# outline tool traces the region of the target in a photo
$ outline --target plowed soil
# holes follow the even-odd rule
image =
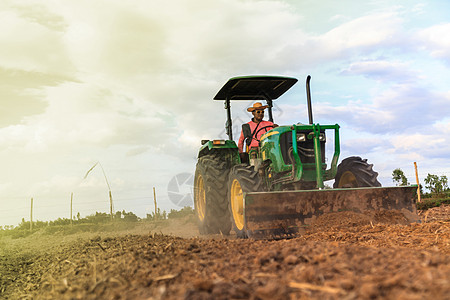
[[[372,218],[348,212],[323,216],[315,220],[314,224],[297,238],[273,241],[255,241],[217,235],[197,237],[198,233],[194,224],[187,219],[168,221],[137,227],[132,231],[117,233],[97,233],[53,236],[33,234],[27,238],[14,240],[6,239],[0,240],[0,298],[13,299],[450,299],[450,206],[443,206],[421,213],[422,223],[400,224],[402,220],[395,214],[383,214]]]

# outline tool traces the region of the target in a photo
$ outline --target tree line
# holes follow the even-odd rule
[[[445,194],[450,192],[448,184],[448,180],[447,176],[443,175],[440,176],[428,173],[426,178],[424,180],[426,189],[429,190],[431,195],[440,195]],[[409,182],[403,171],[399,168],[393,170],[392,175],[392,179],[394,183],[398,186],[404,186],[409,185]],[[422,186],[420,186],[421,190],[421,193],[423,193]]]
[[[131,223],[162,220],[180,218],[194,214],[192,207],[185,207],[179,210],[171,209],[169,213],[162,211],[158,208],[156,213],[147,214],[145,218],[141,218],[132,212],[126,212],[125,210],[114,212],[112,223]],[[92,225],[111,224],[111,217],[109,213],[100,212],[96,212],[83,218],[82,218],[79,212],[72,220],[69,218],[61,218],[51,221],[33,221],[33,230],[36,229],[61,226],[76,225]],[[24,231],[29,231],[30,227],[30,221],[26,221],[23,217],[20,224],[16,226],[10,225],[0,226],[0,233],[3,231],[13,230]]]
[[[429,192],[424,192],[421,183],[419,186],[420,194],[421,198],[425,198],[421,202],[417,202],[416,207],[420,210],[424,210],[444,204],[450,204],[450,190],[448,184],[448,178],[444,175],[440,176],[428,173],[426,178],[424,179],[425,187]],[[403,171],[399,168],[392,171],[392,179],[394,183],[398,186],[404,186],[409,185],[408,180]]]

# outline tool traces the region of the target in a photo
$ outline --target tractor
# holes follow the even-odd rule
[[[229,79],[216,95],[213,100],[224,101],[227,116],[226,127],[227,140],[222,139],[202,140],[198,155],[194,181],[194,203],[200,234],[229,234],[232,228],[238,237],[260,239],[276,239],[296,236],[305,227],[309,226],[314,219],[325,213],[344,211],[351,211],[363,213],[367,211],[392,210],[401,212],[406,219],[413,222],[418,220],[415,205],[415,192],[418,186],[382,187],[377,178],[378,174],[366,160],[356,156],[346,158],[338,165],[340,151],[339,124],[325,125],[313,122],[310,82],[310,75],[306,80],[306,89],[309,124],[297,124],[273,127],[261,136],[258,147],[249,148],[245,153],[240,153],[232,135],[231,101],[266,101],[269,121],[273,122],[272,103],[298,82],[296,78],[280,76],[242,76]],[[325,158],[327,135],[331,130],[334,143],[334,151],[329,167]],[[330,180],[334,180],[333,189],[323,183]],[[248,139],[248,130],[243,126],[244,134]]]

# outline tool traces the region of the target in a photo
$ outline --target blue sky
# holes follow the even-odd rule
[[[108,191],[101,169],[96,168],[83,180],[84,173],[99,160],[110,183],[116,210],[131,210],[141,217],[153,211],[153,187],[156,187],[159,206],[164,210],[179,209],[180,203],[167,190],[182,196],[190,192],[189,174],[193,174],[200,140],[224,136],[225,111],[221,102],[211,100],[229,77],[258,74],[292,75],[300,80],[286,95],[276,102],[275,121],[279,124],[307,122],[305,86],[306,75],[311,74],[314,122],[341,125],[341,159],[356,154],[372,162],[383,185],[392,185],[391,174],[395,168],[402,168],[410,181],[414,181],[413,161],[418,163],[421,183],[428,173],[450,176],[450,87],[450,3],[446,1],[341,1],[280,1],[208,0],[140,1],[43,1],[29,0],[19,2],[6,0],[0,4],[0,22],[5,30],[0,33],[0,160],[3,166],[0,176],[0,225],[19,223],[22,218],[29,219],[30,198],[34,197],[35,219],[48,220],[69,216],[70,194],[74,192],[74,212],[83,216],[100,211],[109,212]],[[232,104],[235,125],[250,118],[245,108],[252,103]]]

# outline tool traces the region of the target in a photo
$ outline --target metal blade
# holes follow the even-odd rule
[[[297,234],[301,228],[309,225],[314,219],[323,214],[332,212],[349,211],[361,213],[369,211],[381,211],[385,210],[401,212],[409,222],[417,222],[419,218],[416,211],[415,198],[416,186],[407,186],[403,187],[382,187],[339,189],[269,192],[248,193],[244,194],[245,207],[245,219],[248,237],[256,239],[270,239],[285,238]]]

